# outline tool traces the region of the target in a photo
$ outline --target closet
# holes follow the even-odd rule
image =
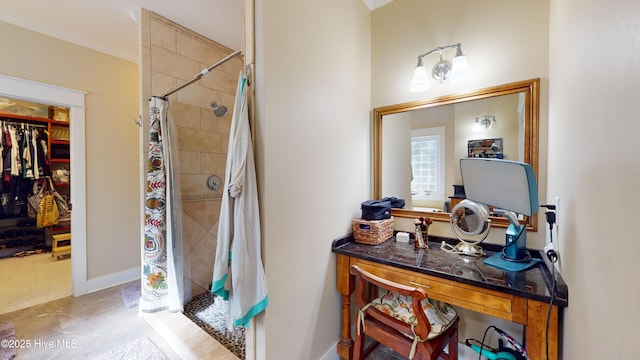
[[[2,173],[0,180],[0,259],[13,256],[21,256],[51,251],[52,240],[55,235],[71,233],[70,212],[60,216],[56,225],[40,228],[36,224],[35,212],[29,209],[28,198],[46,184],[52,184],[67,202],[70,211],[72,204],[70,202],[70,152],[69,109],[5,98],[0,98],[0,129],[1,133],[0,146],[0,169]]]

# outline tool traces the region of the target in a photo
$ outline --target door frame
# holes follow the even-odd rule
[[[16,99],[51,105],[66,107],[70,108],[70,160],[74,170],[70,172],[71,192],[71,201],[73,208],[71,215],[71,221],[73,232],[73,245],[71,251],[72,294],[77,297],[86,294],[88,288],[87,284],[86,233],[86,210],[85,127],[85,96],[87,92],[0,74],[0,95]]]

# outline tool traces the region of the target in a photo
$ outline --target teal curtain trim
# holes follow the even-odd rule
[[[234,326],[236,327],[241,326],[247,329],[249,324],[250,319],[254,317],[260,313],[260,312],[264,311],[268,304],[268,296],[265,296],[265,298],[252,307],[247,313],[246,315],[241,318],[234,321]]]
[[[227,278],[227,274],[225,274],[221,279],[212,283],[211,293],[212,293],[223,298],[224,300],[228,300],[229,296],[229,291],[225,290],[224,287]]]

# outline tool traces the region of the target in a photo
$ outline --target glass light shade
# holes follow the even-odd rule
[[[459,55],[454,58],[452,62],[451,79],[452,83],[453,82],[459,81],[472,75],[471,70],[466,60],[466,55]]]
[[[481,125],[478,118],[476,118],[474,123],[472,131],[475,132],[477,132],[481,130]]]
[[[427,91],[430,87],[426,69],[423,65],[420,65],[415,68],[413,77],[411,82],[410,89],[411,92],[420,92]]]
[[[477,117],[475,120],[473,127],[473,131],[477,131],[493,129],[493,128],[497,127],[497,122],[495,118],[495,116],[483,115],[484,116]]]

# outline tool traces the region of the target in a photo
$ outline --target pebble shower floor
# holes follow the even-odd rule
[[[226,324],[226,316],[228,309],[228,303],[210,293],[206,292],[196,296],[184,306],[184,315],[209,334],[221,344],[235,355],[242,360],[246,358],[245,351],[245,338],[244,329],[239,329],[232,332],[227,329]]]

